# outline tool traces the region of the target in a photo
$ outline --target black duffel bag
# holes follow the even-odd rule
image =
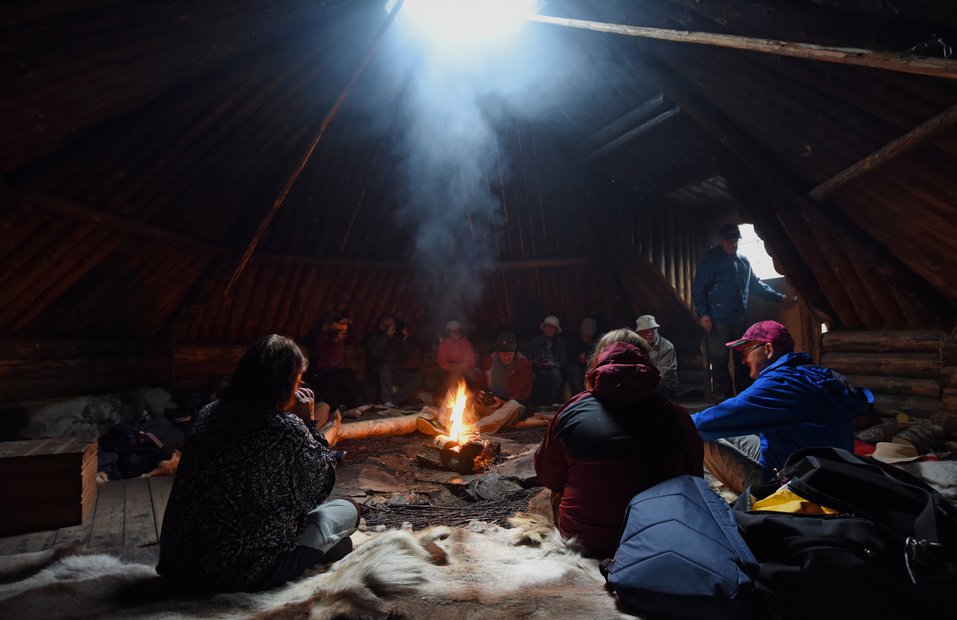
[[[872,459],[861,459],[846,451],[832,448],[815,448],[795,451],[784,465],[781,479],[745,489],[734,505],[734,515],[743,537],[760,565],[755,582],[764,599],[768,617],[789,619],[866,617],[870,619],[916,617],[949,608],[957,581],[957,510],[935,490],[904,471]],[[834,515],[790,513],[752,510],[751,504],[776,492],[783,484],[803,499],[839,511]]]

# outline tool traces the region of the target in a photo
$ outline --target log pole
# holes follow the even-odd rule
[[[875,51],[859,48],[836,47],[743,36],[636,26],[539,15],[528,16],[528,21],[560,26],[643,38],[705,45],[827,62],[868,67],[892,71],[953,79],[957,79],[957,61],[947,58],[936,58]]]
[[[416,420],[423,416],[419,413],[409,415],[340,424],[336,439],[337,443],[345,440],[360,439],[372,437],[409,434],[416,431]]]
[[[822,201],[839,189],[910,151],[927,143],[947,129],[953,126],[957,118],[957,103],[947,109],[843,170],[831,178],[810,190],[809,196],[816,201]]]
[[[383,23],[352,76],[324,118],[305,153],[287,180],[279,194],[262,218],[254,235],[247,245],[224,290],[223,296],[228,296],[233,287],[245,269],[251,256],[280,208],[322,139],[328,127],[360,78],[377,49],[381,40],[403,6],[404,0],[397,0],[384,23]]]

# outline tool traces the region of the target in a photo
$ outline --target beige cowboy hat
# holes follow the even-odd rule
[[[888,464],[913,461],[917,459],[921,456],[913,445],[907,444],[888,442],[878,442],[874,452],[871,456],[875,459]]]
[[[557,328],[557,332],[558,334],[562,333],[562,328],[561,330],[559,319],[553,315],[548,315],[543,321],[540,325],[540,330],[544,330],[546,325],[551,325]]]

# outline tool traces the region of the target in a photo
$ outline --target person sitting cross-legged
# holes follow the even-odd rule
[[[476,355],[472,343],[464,333],[461,323],[456,320],[451,320],[446,323],[446,334],[440,341],[437,349],[436,364],[439,370],[440,386],[443,391],[455,385],[459,379],[463,379],[471,386],[475,384],[480,371],[476,368]]]
[[[829,369],[814,364],[807,353],[794,351],[794,340],[784,325],[774,321],[763,321],[750,326],[741,337],[726,344],[744,354],[742,364],[748,368],[754,383],[740,394],[693,415],[692,419],[705,443],[705,468],[735,493],[740,493],[750,485],[771,479],[795,450],[810,447],[834,447],[853,451],[853,418],[868,407],[873,398],[868,390],[856,387]]]
[[[660,326],[653,315],[641,315],[636,321],[636,332],[646,340],[651,348],[650,357],[661,374],[661,380],[656,391],[669,398],[675,399],[678,386],[677,359],[674,345],[658,333]]]
[[[412,357],[412,351],[409,341],[409,332],[404,323],[400,324],[392,316],[383,316],[375,329],[367,335],[365,342],[367,354],[367,376],[378,385],[379,403],[387,407],[393,407],[404,404],[412,398],[418,390],[421,381],[418,373],[407,370],[402,365]]]
[[[299,386],[308,362],[297,345],[288,338],[272,334],[255,342],[245,353],[230,378],[223,397],[200,410],[188,431],[164,517],[157,572],[184,590],[253,591],[274,587],[297,577],[315,564],[332,562],[351,550],[350,535],[358,529],[359,505],[347,498],[328,499],[335,482],[337,457],[320,431],[328,417],[328,407],[315,407],[311,390]]]
[[[503,332],[497,335],[495,342],[495,352],[484,360],[484,372],[480,372],[477,378],[476,386],[479,390],[472,402],[470,417],[466,421],[478,432],[493,433],[510,426],[523,419],[527,412],[527,403],[532,390],[532,362],[516,350],[516,338],[512,332]],[[433,436],[447,432],[443,424],[447,420],[436,420],[420,417],[417,421],[417,429],[422,433]]]
[[[480,378],[484,380],[484,402],[479,402],[475,408],[476,419],[474,423],[475,428],[481,432],[494,433],[501,429],[512,425],[523,418],[527,411],[528,400],[532,391],[532,362],[516,350],[516,338],[512,332],[502,332],[496,337],[494,354],[485,360],[483,365],[485,372]]]
[[[564,338],[560,335],[562,331],[559,320],[555,315],[546,316],[539,326],[542,333],[529,340],[524,350],[526,356],[533,361],[533,386],[532,403],[536,405],[552,405],[562,402],[562,388],[564,381],[565,369],[568,359],[567,344]]]
[[[351,319],[337,314],[328,316],[316,338],[314,352],[309,377],[324,402],[328,403],[332,410],[351,411],[360,414],[370,407],[369,400],[360,382],[353,371],[345,365],[345,346],[351,324]]]
[[[655,392],[661,375],[651,362],[647,343],[634,331],[619,328],[600,337],[586,373],[585,391],[570,399],[551,421],[545,438],[535,453],[534,462],[538,480],[553,493],[552,502],[556,507],[556,526],[564,537],[577,539],[588,557],[612,557],[618,545],[623,518],[629,502],[636,494],[666,480],[682,474],[702,476],[702,441],[684,408]]]

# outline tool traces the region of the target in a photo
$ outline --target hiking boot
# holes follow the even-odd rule
[[[418,431],[428,436],[432,436],[433,437],[441,434],[445,434],[445,429],[435,422],[429,419],[420,416],[416,421],[416,427]]]

